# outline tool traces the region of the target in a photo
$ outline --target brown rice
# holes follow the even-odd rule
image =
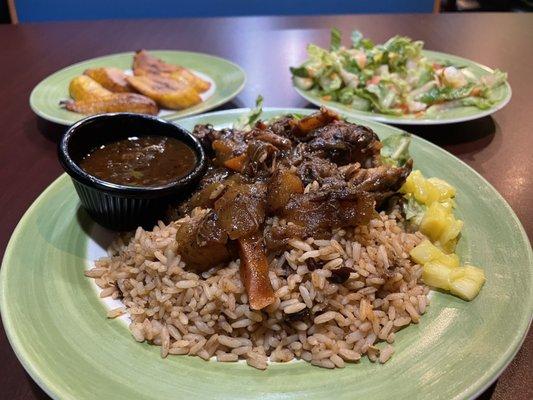
[[[269,362],[286,362],[299,358],[324,368],[343,368],[346,363],[356,362],[365,354],[373,361],[386,362],[392,355],[395,332],[412,323],[417,323],[428,305],[428,288],[420,282],[421,267],[411,262],[407,253],[424,238],[420,233],[408,233],[403,230],[397,214],[380,213],[369,225],[349,230],[336,229],[330,239],[290,240],[290,250],[276,257],[270,256],[270,279],[276,295],[276,302],[260,312],[251,310],[239,274],[239,261],[231,262],[223,268],[214,269],[202,274],[189,273],[181,260],[175,239],[177,224],[188,222],[187,218],[166,225],[160,222],[151,232],[139,228],[129,240],[121,238],[110,248],[110,256],[96,261],[93,269],[85,272],[101,289],[100,297],[110,296],[122,300],[124,307],[108,311],[108,317],[113,318],[126,312],[131,319],[130,329],[135,340],[161,346],[161,354],[195,355],[207,360],[213,358],[221,362],[235,362],[242,358],[252,367],[265,370]],[[340,266],[354,269],[344,283],[335,283],[334,275]],[[386,342],[381,351],[376,345],[379,341]],[[285,223],[272,218],[268,223],[281,224]],[[322,265],[313,271],[308,265]],[[309,259],[316,260],[314,264],[307,264]]]

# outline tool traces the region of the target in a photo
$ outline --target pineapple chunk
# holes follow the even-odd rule
[[[436,260],[437,262],[447,266],[451,268],[456,268],[460,266],[460,262],[459,258],[457,254],[451,253],[453,254],[444,254],[437,259]]]
[[[430,206],[432,204],[439,201],[441,198],[441,193],[439,189],[439,188],[434,185],[428,180],[426,180],[425,183],[425,193],[427,194],[426,201],[426,205]]]
[[[445,199],[440,201],[439,203],[450,212],[452,212],[456,205],[455,200],[451,198],[447,199]]]
[[[415,170],[407,177],[406,181],[400,190],[404,194],[409,193],[413,195],[416,200],[428,206],[438,201],[444,201],[452,199],[456,193],[455,188],[442,179],[436,178],[430,178],[426,179],[419,170]]]
[[[438,241],[435,244],[437,247],[446,253],[454,253],[455,251],[458,240],[458,237],[455,238],[445,243],[442,243]]]
[[[443,244],[445,244],[456,238],[460,234],[464,224],[463,220],[458,220],[453,217],[453,215],[450,215],[446,229],[442,232],[438,240]]]
[[[485,281],[485,275],[483,270],[477,267],[466,265],[463,267],[453,267],[437,262],[428,262],[423,267],[422,278],[426,284],[436,288],[447,290],[451,293],[465,300],[470,301],[476,297]]]
[[[432,177],[433,178],[428,178],[427,181],[433,185],[439,192],[439,201],[441,201],[455,197],[456,193],[456,189],[447,182],[443,180],[438,178]]]
[[[446,255],[428,240],[421,241],[421,243],[411,250],[410,255],[413,260],[418,264],[423,265],[429,262],[440,259],[442,257]]]
[[[425,283],[433,287],[442,289],[446,290],[450,290],[450,277],[452,273],[455,269],[441,263],[437,262],[428,262],[423,267],[422,278]]]
[[[433,241],[438,241],[442,233],[445,232],[453,221],[453,217],[450,212],[438,202],[435,202],[429,206],[420,224],[420,231],[430,238]]]
[[[465,300],[470,301],[476,297],[485,282],[485,275],[482,269],[474,266],[466,265],[464,267],[455,269],[450,273],[450,292],[455,295]]]
[[[403,193],[411,193],[417,201],[426,204],[428,197],[426,181],[419,169],[411,172],[406,181],[400,190]]]

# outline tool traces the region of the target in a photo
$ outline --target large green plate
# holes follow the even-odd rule
[[[271,365],[267,371],[259,371],[242,364],[207,362],[195,357],[175,356],[161,360],[158,347],[135,342],[122,321],[106,319],[105,306],[98,298],[92,282],[83,276],[83,271],[109,237],[80,210],[80,204],[69,178],[63,174],[38,198],[19,223],[7,248],[0,275],[0,308],[7,335],[18,357],[29,373],[46,392],[56,399],[232,399],[389,399],[465,399],[475,396],[493,382],[517,352],[530,324],[533,307],[533,257],[530,244],[516,216],[499,194],[479,175],[452,155],[422,139],[413,137],[412,152],[416,164],[427,176],[440,176],[457,187],[457,213],[466,223],[458,251],[462,259],[483,267],[488,281],[475,301],[467,302],[439,292],[433,293],[431,305],[419,324],[408,327],[398,334],[393,358],[383,366],[365,360],[340,370],[325,370],[300,362]],[[179,122],[189,130],[197,123],[228,125],[242,114],[244,110],[231,110],[186,119]],[[372,122],[365,122],[384,138],[398,129]],[[265,113],[268,118],[284,112],[309,112],[309,110],[270,109]]]
[[[172,64],[179,64],[192,70],[211,82],[212,86],[207,92],[201,95],[204,101],[197,105],[180,111],[162,110],[159,116],[165,119],[172,120],[204,112],[219,106],[233,99],[244,87],[246,80],[245,72],[237,65],[225,59],[205,54],[191,52],[164,50],[150,50],[149,53]],[[131,70],[134,52],[128,52],[99,57],[78,63],[62,69],[47,77],[34,88],[30,96],[30,105],[33,111],[42,118],[59,124],[70,125],[87,116],[82,114],[71,112],[60,107],[59,102],[70,98],[68,89],[70,81],[75,77],[82,74],[87,68],[102,67],[115,67],[125,70]]]
[[[320,96],[314,95],[307,91],[294,87],[299,94],[311,103],[320,106],[326,106],[331,109],[356,118],[362,118],[376,121],[401,125],[429,125],[453,123],[468,121],[490,115],[502,108],[510,101],[512,92],[510,86],[507,82],[494,90],[494,97],[499,100],[490,108],[485,111],[473,106],[455,108],[448,110],[439,112],[438,114],[428,117],[418,118],[411,115],[407,115],[397,116],[357,110],[341,103],[323,100]],[[458,66],[469,67],[473,74],[478,77],[493,72],[491,68],[461,57],[434,51],[423,50],[424,55],[430,59],[435,61],[451,63]]]

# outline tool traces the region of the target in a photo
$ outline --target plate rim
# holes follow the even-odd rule
[[[17,358],[26,371],[37,384],[53,399],[61,399],[70,398],[56,384],[51,381],[29,361],[32,357],[30,352],[25,348],[17,334],[10,316],[4,289],[6,272],[13,253],[14,244],[32,213],[36,210],[47,194],[69,179],[67,173],[63,173],[49,184],[32,203],[22,216],[12,234],[6,247],[0,270],[0,313],[8,341]],[[520,349],[526,337],[533,318],[533,291],[530,290],[528,302],[530,303],[530,315],[523,318],[520,325],[522,329],[521,336],[512,341],[506,352],[500,354],[499,359],[490,366],[491,374],[485,379],[481,377],[468,387],[474,389],[461,392],[454,397],[463,399],[474,398],[485,390],[496,381],[514,358]],[[528,235],[518,217],[510,205],[496,189],[493,185],[475,170],[463,161],[448,151],[419,136],[413,135],[418,140],[434,149],[458,160],[462,166],[467,168],[482,180],[508,211],[526,246],[525,253],[529,262],[529,268],[533,267],[533,252]],[[188,117],[189,119],[225,114],[231,115],[249,111],[249,108],[238,108],[200,114]],[[284,113],[312,112],[316,110],[306,108],[277,107],[265,107],[264,111]],[[384,126],[395,131],[402,132],[402,129],[371,120],[371,123]],[[531,274],[531,283],[533,283],[533,274]],[[8,314],[4,313],[7,308]],[[174,122],[179,123],[184,120]]]
[[[199,52],[165,49],[151,49],[147,52],[155,52],[178,53],[185,55],[191,55],[207,57],[213,59],[223,62],[231,66],[242,75],[242,81],[238,87],[225,99],[221,99],[215,102],[206,109],[197,113],[180,116],[173,115],[174,113],[159,117],[171,121],[205,113],[234,99],[237,95],[241,93],[247,83],[248,79],[246,72],[241,66],[234,62],[225,58],[205,53]],[[88,62],[96,61],[113,56],[132,56],[136,53],[133,51],[113,53],[83,60],[59,69],[40,80],[33,88],[30,93],[29,100],[30,109],[38,116],[48,121],[65,126],[70,126],[77,121],[68,121],[62,118],[54,116],[40,110],[35,103],[35,97],[37,92],[48,79]],[[80,120],[88,115],[80,114]],[[176,111],[185,111],[186,109]]]
[[[347,115],[354,117],[388,124],[403,125],[407,126],[412,125],[439,125],[452,124],[470,121],[482,118],[491,115],[505,107],[510,101],[512,97],[512,89],[507,79],[505,85],[507,92],[506,96],[494,106],[486,110],[480,110],[480,112],[472,115],[462,117],[443,119],[430,119],[426,118],[420,119],[410,119],[402,116],[398,118],[392,118],[380,113],[373,113],[372,115],[360,114],[358,110],[348,111],[341,109],[337,106],[338,102],[322,102],[317,100],[312,96],[308,95],[307,92],[299,88],[292,84],[293,89],[304,99],[317,106],[324,106]],[[495,72],[492,68],[464,57],[448,53],[425,49],[421,51],[431,57],[451,57],[468,62],[488,72]]]

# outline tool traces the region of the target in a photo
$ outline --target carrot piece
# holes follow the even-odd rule
[[[254,310],[259,310],[273,303],[275,300],[274,292],[268,274],[269,268],[268,263],[263,245],[262,237],[257,232],[249,236],[238,239],[240,260],[241,260],[240,269],[241,278],[244,284],[248,297],[250,308]]]
[[[244,167],[244,163],[246,158],[246,154],[243,154],[229,159],[224,162],[224,166],[227,168],[237,172],[241,172],[242,171]]]
[[[334,121],[339,119],[339,115],[330,110],[325,108],[321,108],[320,111],[309,115],[301,119],[296,122],[292,122],[293,128],[293,133],[297,136],[304,136],[308,133],[314,130],[324,126]]]

